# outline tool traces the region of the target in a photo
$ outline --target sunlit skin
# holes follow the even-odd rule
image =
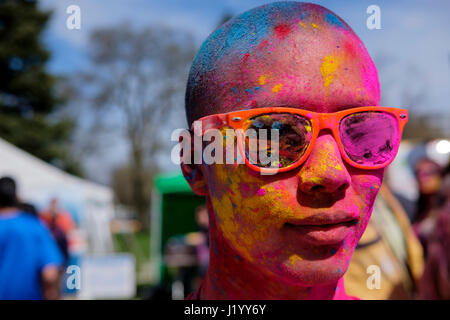
[[[210,266],[200,292],[200,299],[346,299],[342,277],[347,268],[356,245],[366,226],[383,177],[383,169],[365,170],[354,168],[343,161],[334,138],[329,131],[321,131],[309,157],[303,165],[291,171],[270,176],[261,175],[244,165],[182,165],[183,172],[195,193],[206,196],[210,223]],[[362,42],[344,22],[333,13],[318,5],[285,2],[272,4],[253,9],[219,28],[208,38],[195,59],[191,70],[186,101],[189,122],[207,115],[253,108],[284,106],[320,112],[334,112],[353,107],[378,105],[380,95],[377,71]],[[294,227],[306,219],[325,220],[352,217],[353,222],[337,228],[332,234]]]

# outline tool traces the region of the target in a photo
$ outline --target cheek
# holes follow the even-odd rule
[[[384,173],[384,169],[380,169],[370,174],[356,174],[352,175],[352,181],[353,187],[355,191],[364,202],[367,208],[371,208],[381,186],[383,179]]]
[[[362,214],[360,226],[360,236],[361,236],[367,225],[370,218],[373,207],[374,202],[379,191],[383,180],[384,173],[384,169],[380,169],[373,172],[369,174],[366,173],[362,174],[352,174],[352,181],[353,189],[361,204],[363,209],[361,213]]]
[[[276,239],[277,230],[282,223],[282,215],[286,213],[287,208],[280,205],[280,198],[285,197],[284,191],[275,184],[267,183],[257,175],[253,175],[247,167],[243,165],[233,166],[218,165],[210,167],[207,174],[211,200],[214,208],[216,228],[230,244],[248,259],[252,260],[251,255],[255,256],[259,252],[267,251],[281,242]]]

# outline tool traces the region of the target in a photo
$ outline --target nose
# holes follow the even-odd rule
[[[321,134],[318,137],[311,153],[306,161],[298,172],[299,182],[299,188],[302,193],[317,195],[324,194],[332,194],[338,192],[340,193],[346,190],[350,185],[351,177],[344,164],[340,155],[338,147],[336,142],[331,134]]]

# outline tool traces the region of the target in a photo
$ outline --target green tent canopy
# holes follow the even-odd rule
[[[188,193],[193,194],[192,190],[187,182],[181,172],[174,172],[176,173],[162,174],[157,175],[154,179],[154,185],[160,194],[181,193]]]

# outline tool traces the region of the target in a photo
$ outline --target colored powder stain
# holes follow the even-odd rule
[[[300,22],[297,23],[304,28],[308,27],[306,25],[306,24],[300,21]]]
[[[250,93],[252,93],[252,89],[245,89],[245,92]]]
[[[309,14],[311,13],[309,13],[305,11],[306,12],[302,12],[300,16],[300,19],[303,20],[311,15]]]
[[[236,208],[237,207],[236,204],[234,204],[233,202],[231,203],[233,208]]]
[[[289,262],[292,264],[295,264],[296,262],[304,260],[301,257],[295,254],[293,256],[292,254],[289,258]]]
[[[264,189],[260,189],[257,191],[257,195],[260,196],[262,196],[266,194],[266,190]]]
[[[250,186],[246,183],[241,183],[239,187],[240,187],[240,191],[243,197],[244,195],[244,197],[248,196],[251,190]]]
[[[336,26],[341,28],[346,29],[346,26],[340,21],[338,17],[331,13],[327,13],[325,16],[325,20],[326,20],[328,24]]]
[[[234,93],[238,92],[237,91],[237,90],[238,89],[234,88],[229,89]]]
[[[266,81],[266,76],[262,75],[261,75],[258,80],[258,81],[260,85],[264,85]]]
[[[251,54],[248,53],[244,54],[243,59],[242,59],[244,64],[246,64],[248,61],[250,57],[250,55]]]
[[[280,24],[274,27],[274,29],[275,33],[278,38],[282,39],[286,38],[286,37],[291,31],[291,27],[288,25],[284,24]]]
[[[227,178],[228,183],[231,184],[233,183],[231,179],[229,178]],[[225,137],[226,137],[226,136],[225,135]]]
[[[323,183],[323,179],[319,177],[313,177],[311,178],[311,182],[312,182],[316,184],[321,184]]]
[[[257,102],[254,100],[253,99],[250,103],[250,107],[251,107],[253,108],[257,106]]]
[[[332,253],[334,255],[336,252],[335,248],[334,250],[333,248],[331,251],[331,255]]]
[[[326,88],[328,88],[330,84],[331,84],[333,80],[333,76],[337,69],[338,65],[335,58],[332,56],[325,56],[323,60],[323,62],[320,68],[321,73],[323,78],[324,86]]]
[[[268,41],[266,40],[262,40],[258,47],[259,51],[260,50],[264,49],[268,44]]]
[[[348,42],[344,44],[344,50],[345,50],[347,55],[352,59],[355,59],[357,57],[357,53],[356,49],[352,44],[351,42]]]
[[[319,29],[319,28],[315,23],[311,23],[311,26],[314,28]]]
[[[258,86],[259,87],[254,87],[255,92],[256,90],[260,90],[262,88]]]
[[[342,168],[340,164],[337,164],[334,168],[338,170],[342,170]]]
[[[239,255],[235,255],[235,258],[240,261],[241,261],[241,257]]]
[[[280,91],[281,91],[282,87],[282,84],[278,84],[276,85],[272,88],[272,92],[277,93]]]

